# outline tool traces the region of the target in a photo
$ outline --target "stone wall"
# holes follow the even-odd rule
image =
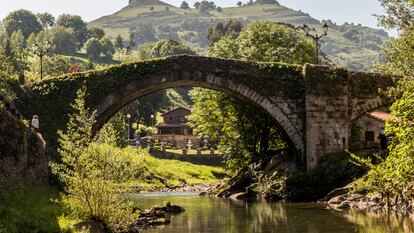
[[[22,120],[12,111],[7,110],[3,103],[0,102],[0,193],[4,192],[20,184],[33,184],[46,183],[48,178],[48,165],[49,159],[46,152],[46,145],[40,134],[34,131],[34,129],[30,128],[28,122]]]
[[[322,67],[308,66],[306,69],[306,110],[306,146],[307,166],[308,170],[312,170],[316,166],[318,161],[323,155],[343,151],[347,149],[349,144],[349,133],[350,123],[348,111],[349,110],[347,82],[348,75],[346,71],[339,69],[331,69],[327,67]]]

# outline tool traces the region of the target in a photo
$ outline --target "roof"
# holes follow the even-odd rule
[[[180,106],[178,107],[177,107],[162,114],[160,115],[162,116],[166,115],[179,109],[183,109],[187,110],[191,112],[192,110],[190,107]]]
[[[384,122],[388,120],[391,116],[389,113],[383,112],[369,112],[367,115],[377,120],[382,121]]]

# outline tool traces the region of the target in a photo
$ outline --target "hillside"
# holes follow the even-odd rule
[[[205,53],[207,46],[207,30],[217,22],[235,18],[239,19],[245,24],[258,20],[269,20],[288,23],[298,26],[306,24],[316,28],[320,28],[320,21],[303,12],[293,10],[278,4],[263,4],[257,3],[240,7],[224,8],[222,12],[213,10],[203,13],[194,8],[182,9],[157,0],[130,0],[129,5],[115,13],[98,19],[90,23],[104,28],[109,36],[114,37],[121,33],[125,39],[130,32],[134,32],[138,43],[168,38],[177,40],[192,47],[201,54]],[[371,66],[378,58],[379,48],[389,37],[385,31],[351,24],[337,25],[328,20],[327,22],[330,27],[329,34],[322,46],[322,51],[327,54],[332,61],[341,66],[354,70],[369,70]]]

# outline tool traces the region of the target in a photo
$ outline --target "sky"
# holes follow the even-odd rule
[[[346,22],[360,24],[366,26],[378,28],[376,19],[372,14],[381,14],[385,12],[377,0],[278,0],[280,4],[296,10],[301,10],[308,13],[313,17],[320,20],[325,19],[330,19],[339,24]],[[36,13],[43,12],[49,12],[56,16],[65,13],[80,15],[85,21],[91,21],[100,17],[111,14],[124,7],[128,4],[128,0],[37,0],[0,0],[0,19],[3,19],[10,12],[21,8],[30,10]],[[217,6],[225,7],[236,6],[237,0],[214,0]],[[170,4],[179,6],[183,0],[163,0]],[[196,0],[187,0],[188,4],[193,5]],[[392,36],[397,32],[391,31]],[[244,3],[248,0],[242,0]]]

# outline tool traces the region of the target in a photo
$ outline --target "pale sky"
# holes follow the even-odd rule
[[[377,0],[277,0],[283,5],[297,10],[301,10],[308,13],[313,17],[320,20],[325,19],[330,19],[339,24],[346,22],[360,23],[363,25],[377,28],[377,21],[373,14],[382,14],[384,11]],[[128,4],[128,0],[0,0],[0,19],[3,19],[9,12],[22,8],[30,10],[36,13],[43,12],[49,12],[56,16],[65,13],[80,15],[85,21],[91,21],[105,15],[110,15]],[[216,5],[221,7],[236,6],[237,0],[215,0]],[[179,6],[182,0],[163,0],[170,4]],[[192,5],[197,0],[186,0]],[[242,1],[247,3],[247,0]]]

